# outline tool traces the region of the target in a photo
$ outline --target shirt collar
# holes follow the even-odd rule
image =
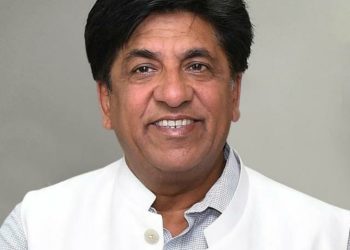
[[[220,177],[210,189],[203,200],[193,205],[190,209],[186,211],[186,214],[202,212],[208,208],[212,208],[222,213],[231,201],[236,189],[239,179],[240,171],[240,167],[235,155],[227,143],[224,148],[224,155],[226,163],[225,167]]]

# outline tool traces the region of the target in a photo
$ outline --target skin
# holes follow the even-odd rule
[[[231,122],[239,119],[239,106],[241,74],[236,74],[233,79],[224,50],[220,46],[211,25],[199,17],[187,12],[176,12],[164,14],[154,14],[146,18],[137,28],[127,43],[119,52],[111,68],[111,91],[102,82],[98,82],[98,91],[103,119],[103,124],[105,128],[114,130],[123,149],[128,166],[144,185],[156,195],[154,206],[163,217],[164,226],[175,236],[182,232],[187,226],[187,222],[184,218],[184,211],[202,199],[221,174],[225,164],[223,150],[229,130]],[[156,123],[161,120],[188,120],[192,123],[178,128],[163,127]]]

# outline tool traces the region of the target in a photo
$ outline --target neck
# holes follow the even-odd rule
[[[162,188],[158,190],[152,190],[156,195],[156,199],[152,206],[158,211],[157,212],[162,215],[164,226],[173,236],[180,234],[188,225],[183,213],[193,205],[203,200],[206,194],[215,183],[221,175],[224,168],[225,162],[223,154],[220,155],[209,173],[201,178],[187,183],[183,183],[179,184],[178,181],[175,186],[171,184],[168,186],[162,185]]]

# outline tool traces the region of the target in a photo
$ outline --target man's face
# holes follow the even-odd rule
[[[178,12],[167,14],[155,14],[150,16],[139,25],[128,42],[120,51],[111,68],[111,90],[110,94],[104,85],[99,84],[99,92],[105,127],[114,130],[124,151],[128,165],[137,176],[149,173],[173,174],[199,171],[212,167],[221,155],[227,136],[231,121],[238,121],[239,115],[240,75],[232,79],[228,62],[224,50],[220,47],[213,29],[210,24],[188,12]]]

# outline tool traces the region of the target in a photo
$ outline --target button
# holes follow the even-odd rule
[[[144,234],[145,240],[147,243],[152,244],[156,244],[159,240],[159,236],[157,232],[153,229],[147,229]]]

